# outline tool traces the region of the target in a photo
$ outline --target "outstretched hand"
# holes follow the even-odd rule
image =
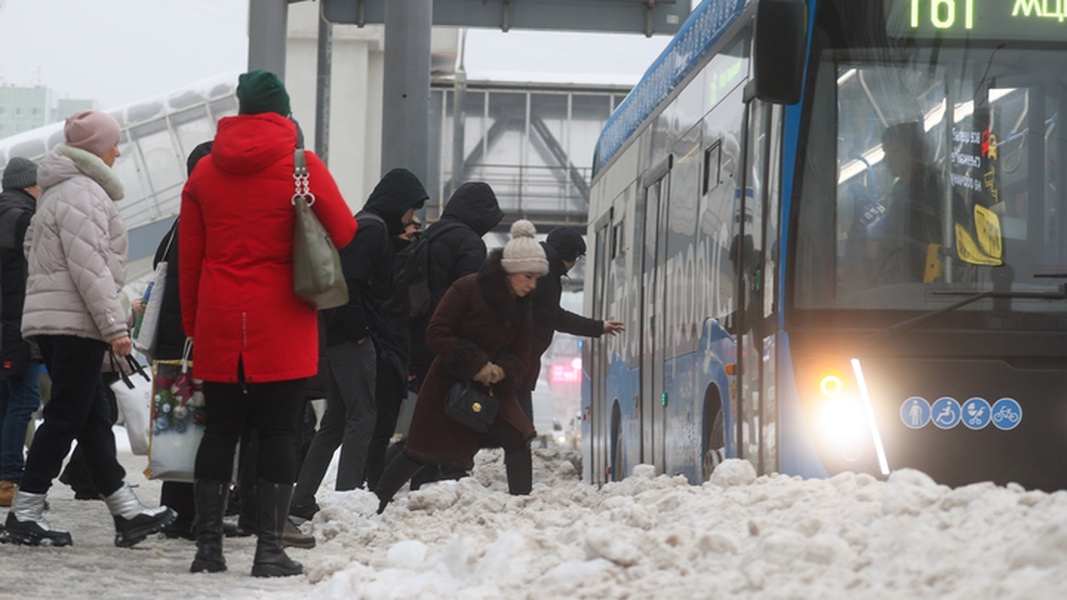
[[[607,320],[603,322],[603,333],[613,335],[624,332],[626,328],[622,322],[616,321]]]

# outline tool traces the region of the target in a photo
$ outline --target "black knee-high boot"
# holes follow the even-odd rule
[[[375,489],[375,493],[380,500],[380,504],[377,513],[381,514],[397,492],[424,465],[408,457],[404,452],[399,452],[387,465]]]
[[[505,452],[505,464],[509,493],[513,495],[528,495],[532,489],[532,461],[531,450],[528,445],[525,449]]]
[[[229,493],[229,483],[209,480],[196,480],[194,484],[195,517],[194,528],[196,535],[197,552],[190,568],[190,572],[221,572],[227,569],[222,549],[223,537],[223,520]]]
[[[302,573],[302,563],[291,560],[284,551],[282,545],[282,538],[288,515],[293,488],[292,484],[278,484],[259,479],[256,484],[257,533],[258,537],[252,575],[258,577],[276,577],[298,575]]]

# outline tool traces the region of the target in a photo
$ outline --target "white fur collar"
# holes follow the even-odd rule
[[[94,180],[101,186],[112,200],[117,201],[124,197],[124,187],[122,182],[110,167],[99,157],[92,153],[85,150],[64,144],[54,147],[56,153],[71,159],[82,173]]]

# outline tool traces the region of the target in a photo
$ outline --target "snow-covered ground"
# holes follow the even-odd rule
[[[317,549],[289,551],[305,565],[306,576],[263,581],[249,577],[253,539],[226,540],[227,573],[189,575],[186,570],[194,552],[191,542],[153,538],[130,550],[112,546],[110,520],[102,503],[74,501],[63,485],[54,488],[51,521],[72,531],[75,546],[59,549],[0,546],[1,598],[71,597],[242,598],[850,598],[1067,598],[1067,493],[1028,492],[1020,488],[978,484],[956,489],[937,485],[922,473],[903,469],[882,482],[866,475],[843,474],[828,480],[803,480],[781,476],[757,477],[747,463],[731,459],[720,466],[706,485],[694,487],[680,477],[654,476],[650,467],[640,466],[631,478],[599,488],[578,481],[574,451],[560,447],[535,451],[535,487],[528,498],[507,495],[500,452],[479,453],[473,477],[402,492],[382,516],[375,515],[376,499],[368,492],[333,493],[331,471],[317,497],[323,509],[305,528],[318,538]],[[145,459],[124,454],[123,460],[143,497],[158,498],[158,482],[145,482],[136,471]]]

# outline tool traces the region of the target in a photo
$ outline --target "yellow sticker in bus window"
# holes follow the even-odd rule
[[[981,206],[975,205],[975,227],[977,240],[960,224],[955,224],[956,241],[957,251],[960,259],[971,264],[991,266],[997,266],[1002,264],[1002,239],[998,216],[991,211]]]
[[[975,223],[979,246],[987,256],[997,260],[997,264],[1001,264],[1002,252],[1002,236],[998,216],[990,210],[980,205],[975,205]]]

